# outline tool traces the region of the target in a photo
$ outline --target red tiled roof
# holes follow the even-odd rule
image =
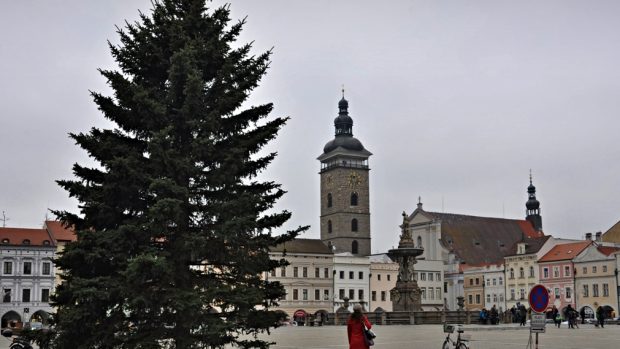
[[[545,235],[534,229],[530,222],[523,220],[497,218],[419,211],[427,217],[441,221],[441,243],[448,249],[454,251],[457,257],[468,265],[477,265],[502,263],[504,257],[510,253],[513,245],[524,238],[537,238]]]
[[[602,253],[608,256],[617,251],[620,251],[620,248],[616,247],[606,246],[599,246],[597,249]]]
[[[57,241],[76,241],[77,238],[73,229],[66,228],[61,222],[57,221],[45,221],[45,227],[49,232],[52,237]]]
[[[591,241],[583,241],[579,242],[571,243],[557,245],[550,250],[547,254],[540,258],[538,262],[549,262],[554,261],[569,260],[575,257],[580,253],[592,243]]]
[[[55,246],[55,242],[49,234],[47,230],[43,229],[19,228],[8,228],[4,227],[0,229],[0,242],[2,245],[21,246],[27,245],[36,246]]]

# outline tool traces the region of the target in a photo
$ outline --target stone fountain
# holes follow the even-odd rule
[[[421,292],[414,275],[414,265],[416,262],[416,257],[420,256],[425,250],[420,246],[416,247],[409,230],[409,224],[407,220],[407,215],[403,211],[403,222],[401,228],[401,234],[398,248],[389,250],[388,255],[391,259],[399,264],[399,272],[395,288],[391,290],[391,294],[393,306],[393,311],[405,311],[409,312],[416,311],[421,311]]]

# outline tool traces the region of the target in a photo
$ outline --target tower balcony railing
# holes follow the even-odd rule
[[[361,163],[352,162],[346,161],[341,161],[343,162],[339,162],[323,163],[321,165],[321,172],[323,172],[333,168],[349,168],[364,169],[368,169],[369,167],[367,162]]]

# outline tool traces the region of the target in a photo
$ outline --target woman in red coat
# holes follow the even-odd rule
[[[369,349],[369,348],[365,341],[363,330],[363,326],[364,324],[368,330],[373,326],[363,314],[361,305],[355,305],[353,308],[353,312],[349,318],[347,324],[347,329],[349,345],[349,349]]]

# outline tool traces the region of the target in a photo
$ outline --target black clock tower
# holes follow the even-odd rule
[[[369,173],[368,158],[372,155],[352,133],[353,121],[348,112],[348,102],[344,97],[343,90],[343,98],[338,102],[339,114],[334,120],[335,132],[335,138],[325,145],[323,154],[317,158],[321,163],[320,178],[321,208],[320,225],[321,239],[337,253],[344,252],[350,252],[355,255],[365,256],[371,254],[369,191]]]

